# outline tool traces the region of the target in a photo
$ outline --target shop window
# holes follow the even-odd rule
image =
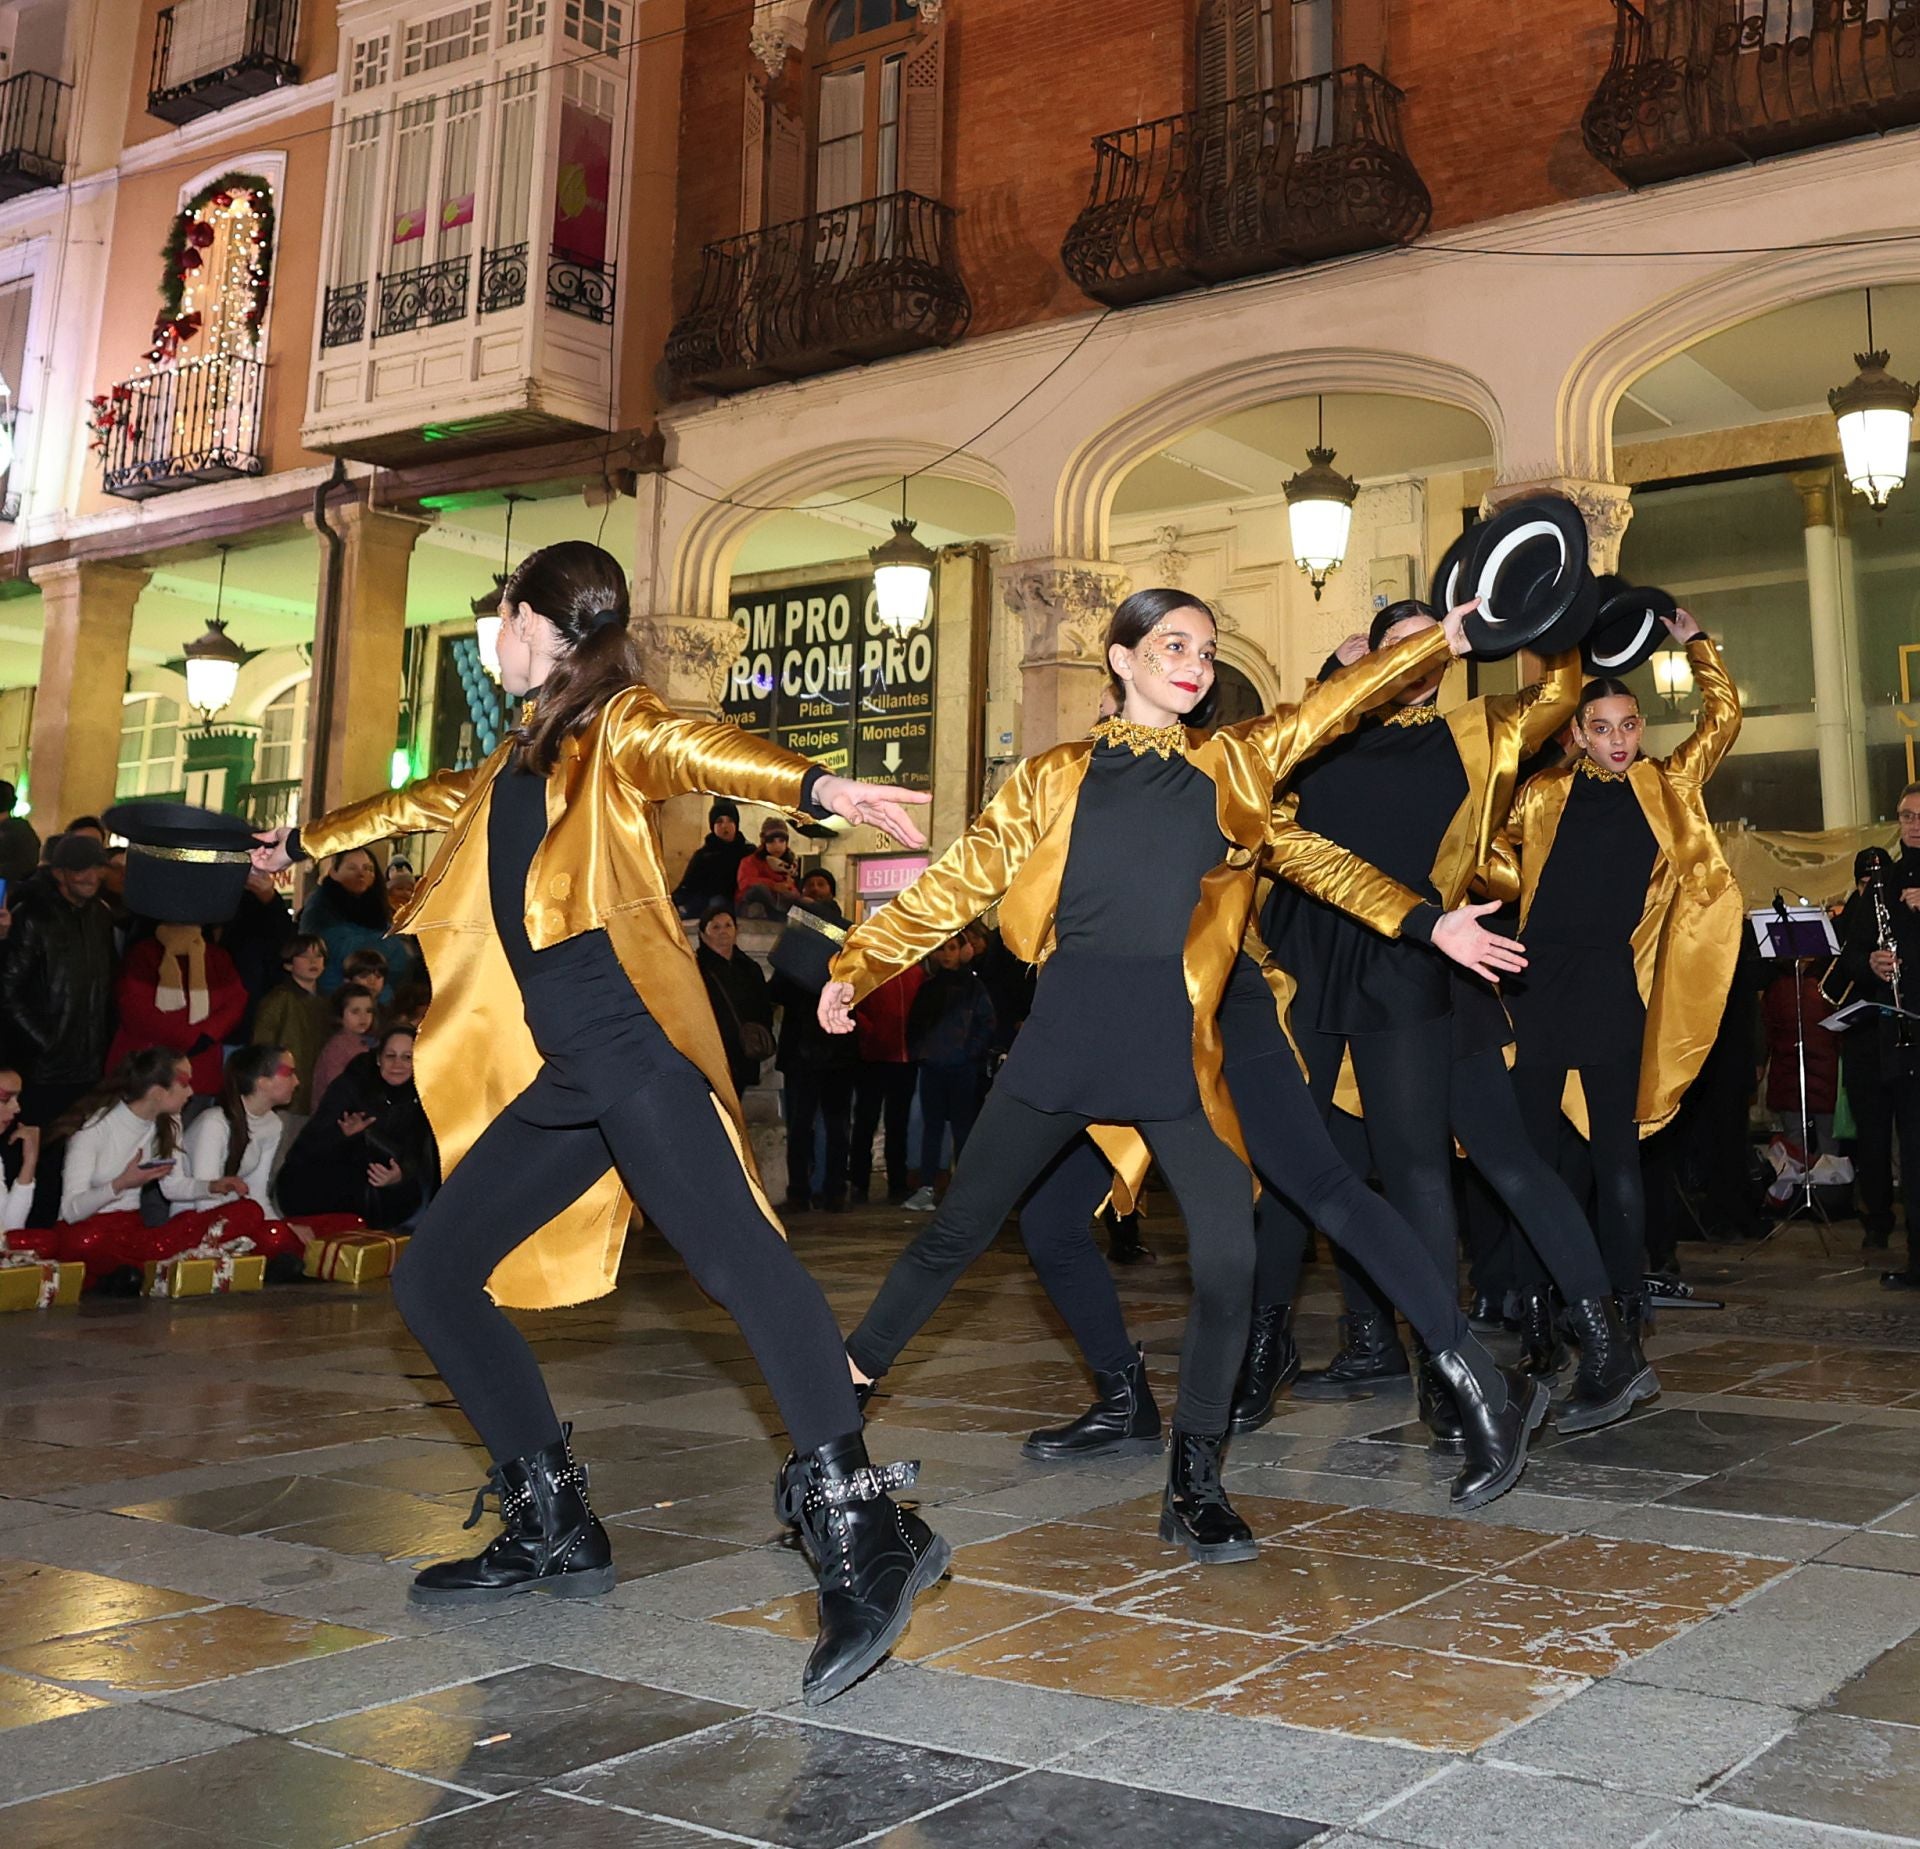
[[[254,777],[255,783],[277,783],[297,780],[302,776],[306,748],[310,682],[305,676],[274,697],[263,710]]]
[[[184,780],[182,714],[178,701],[159,695],[130,695],[124,705],[115,793],[119,799],[165,795],[179,793]]]

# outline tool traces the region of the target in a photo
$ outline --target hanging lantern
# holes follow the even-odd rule
[[[1690,697],[1694,688],[1694,673],[1690,662],[1683,648],[1667,648],[1656,652],[1650,660],[1657,691],[1670,706],[1676,707]]]
[[[475,619],[475,643],[482,670],[497,684],[501,679],[499,640],[503,620],[499,613],[501,594],[511,573],[511,532],[515,505],[530,497],[509,490],[501,497],[507,509],[503,542],[503,564],[501,572],[494,574],[492,592],[472,600],[470,605]]]
[[[1887,370],[1890,354],[1873,347],[1871,290],[1867,291],[1868,351],[1854,355],[1858,371],[1853,381],[1828,393],[1841,442],[1844,472],[1852,489],[1880,508],[1906,479],[1914,413],[1920,390],[1891,376]]]
[[[247,651],[227,634],[222,614],[228,548],[222,545],[215,614],[208,620],[206,631],[185,646],[183,651],[189,704],[200,713],[207,726],[233,700],[239,672],[247,657]]]
[[[929,619],[936,554],[915,537],[915,523],[906,516],[907,482],[902,478],[902,517],[893,522],[893,538],[869,552],[873,566],[877,617],[884,629],[902,637],[920,629]]]
[[[1317,602],[1327,580],[1344,563],[1358,484],[1332,467],[1335,452],[1324,445],[1324,402],[1320,401],[1320,442],[1308,449],[1309,466],[1283,484],[1292,553],[1296,564],[1309,578]]]

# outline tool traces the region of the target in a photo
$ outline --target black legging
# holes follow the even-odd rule
[[[394,1293],[400,1312],[497,1462],[524,1456],[558,1441],[561,1431],[536,1360],[523,1335],[485,1292],[486,1281],[499,1262],[615,1166],[637,1205],[681,1255],[697,1285],[734,1318],[763,1372],[795,1448],[805,1453],[860,1427],[860,1419],[835,1321],[823,1294],[753,1198],[706,1081],[690,1063],[623,1098],[594,1124],[558,1127],[532,1123],[510,1106],[482,1135],[428,1207],[394,1273]]]
[[[1573,1302],[1608,1294],[1608,1275],[1577,1202],[1531,1141],[1502,1054],[1495,1048],[1457,1060],[1453,1055],[1451,1018],[1445,1015],[1391,1032],[1346,1037],[1311,1030],[1300,1035],[1313,1099],[1329,1123],[1332,1139],[1356,1174],[1377,1170],[1388,1200],[1423,1238],[1429,1265],[1451,1283],[1458,1278],[1458,1225],[1451,1166],[1454,1139],[1508,1206],[1566,1297]],[[1309,1235],[1307,1223],[1282,1202],[1263,1197],[1257,1223],[1259,1250],[1258,1296],[1263,1303],[1293,1301]],[[1400,1280],[1381,1268],[1370,1266],[1371,1280],[1350,1258],[1336,1254],[1343,1296],[1352,1310],[1390,1316]],[[1343,1053],[1350,1050],[1366,1116],[1360,1121],[1332,1108]],[[1408,1311],[1417,1335],[1429,1340]]]
[[[1639,1294],[1645,1287],[1645,1200],[1636,1112],[1640,1064],[1636,1058],[1579,1068],[1589,1119],[1588,1143],[1597,1208],[1594,1225],[1611,1293],[1619,1295]],[[1527,1066],[1516,1071],[1521,1111],[1532,1145],[1544,1161],[1555,1162],[1574,1132],[1560,1111],[1568,1068]],[[1570,1294],[1556,1272],[1563,1294]]]
[[[935,1219],[898,1258],[846,1350],[865,1375],[878,1379],[942,1302],[964,1271],[986,1250],[1029,1185],[1092,1121],[1078,1114],[1042,1112],[997,1087],[990,1093]],[[1202,1110],[1182,1118],[1137,1125],[1175,1194],[1188,1229],[1193,1295],[1183,1350],[1175,1423],[1181,1430],[1212,1437],[1225,1431],[1250,1317],[1253,1264],[1252,1181],[1246,1167],[1215,1132]]]

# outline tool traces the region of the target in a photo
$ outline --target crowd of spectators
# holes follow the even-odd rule
[[[0,782],[0,1238],[16,1250],[84,1261],[90,1285],[126,1281],[142,1260],[191,1248],[214,1227],[297,1272],[309,1222],[403,1228],[439,1185],[438,1153],[412,1080],[414,1035],[431,999],[416,946],[393,930],[393,915],[413,889],[412,867],[358,850],[331,861],[298,917],[270,878],[253,875],[233,919],[218,926],[159,924],[129,914],[124,904],[124,859],[98,817],[80,816],[43,844]]]

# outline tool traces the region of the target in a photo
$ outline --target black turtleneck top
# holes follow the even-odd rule
[[[1193,1016],[1182,955],[1205,875],[1225,857],[1229,844],[1219,830],[1215,785],[1181,755],[1140,754],[1102,740],[1095,745],[1078,795],[1055,919],[1056,947],[1039,974],[1033,1007],[997,1081],[1013,1096],[1041,1110],[1078,1114],[1103,1122],[1151,1122],[1183,1117],[1200,1105],[1192,1064]]]
[[[1315,756],[1293,781],[1298,824],[1339,844],[1433,902],[1440,898],[1431,876],[1448,828],[1472,791],[1451,730],[1439,717],[1412,726],[1371,719]],[[1297,1021],[1303,1027],[1338,1035],[1387,1032],[1448,1014],[1454,1003],[1454,984],[1447,961],[1415,936],[1387,939],[1368,926],[1283,881],[1274,888],[1262,918],[1262,936],[1298,984]]]

